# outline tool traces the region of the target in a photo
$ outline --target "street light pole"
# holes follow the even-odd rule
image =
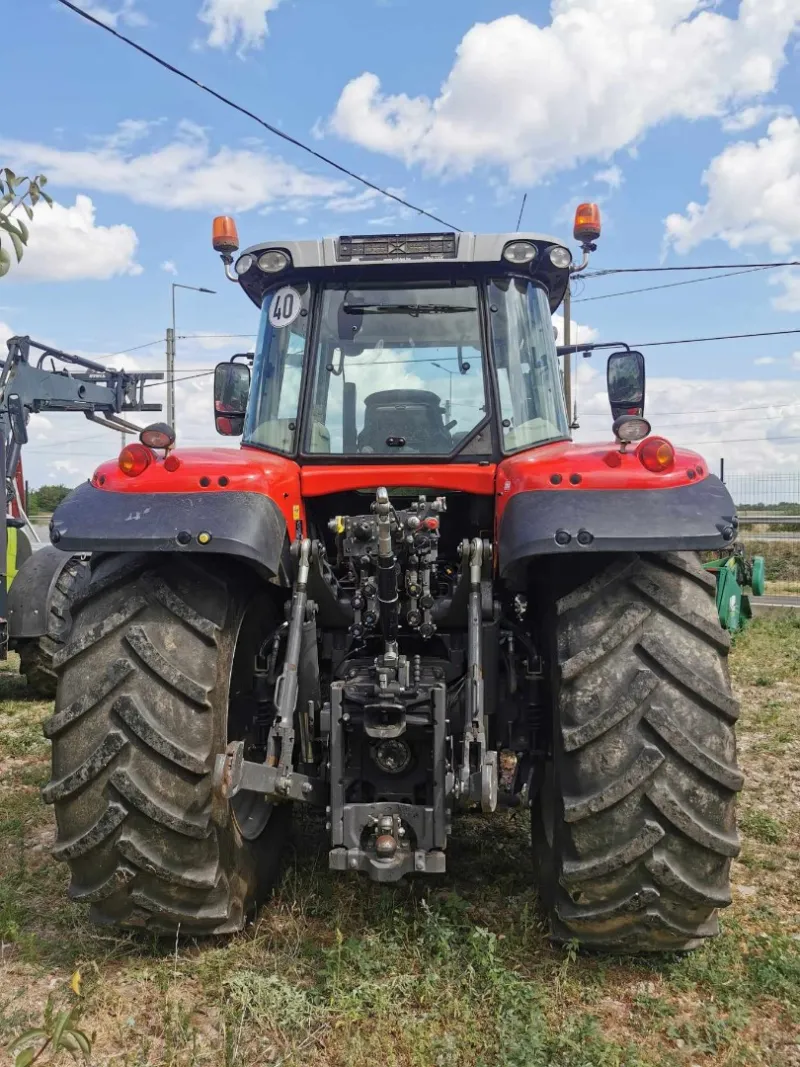
[[[167,422],[175,432],[176,426],[175,395],[174,387],[175,383],[176,332],[176,308],[175,291],[179,288],[206,294],[216,295],[216,291],[201,287],[195,287],[177,283],[171,283],[172,325],[171,330],[167,330],[166,349],[166,374],[167,396]]]

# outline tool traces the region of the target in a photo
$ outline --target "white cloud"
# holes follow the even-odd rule
[[[580,324],[571,319],[570,322],[570,344],[577,344],[588,343],[597,340],[599,334],[597,329]],[[553,324],[557,331],[556,339],[556,343],[560,345],[564,345],[564,317],[560,314],[553,314]],[[582,357],[573,357],[579,359]]]
[[[157,120],[133,119],[125,119],[119,122],[113,134],[97,137],[93,137],[89,139],[99,142],[101,146],[112,151],[122,148],[126,148],[148,136],[154,129],[163,124],[166,120],[162,118]]]
[[[776,363],[777,359],[773,357],[759,357],[754,360],[754,365],[759,366],[768,365],[772,365]]]
[[[722,129],[731,132],[743,132],[779,115],[791,114],[791,109],[781,105],[752,105],[725,117],[722,121]]]
[[[686,252],[707,239],[721,239],[733,248],[755,245],[767,245],[773,253],[784,255],[790,252],[793,244],[800,241],[800,120],[795,116],[774,118],[764,136],[756,141],[741,141],[727,147],[712,160],[702,179],[709,192],[706,204],[688,203],[685,214],[670,214],[665,221],[666,239],[680,252]]]
[[[170,260],[165,260],[161,265],[161,270],[169,274],[174,276],[178,274],[178,270],[174,261]]]
[[[30,225],[30,238],[21,263],[13,268],[9,278],[37,282],[46,281],[105,280],[118,275],[141,273],[142,268],[135,261],[138,238],[133,228],[124,224],[106,226],[95,223],[96,210],[91,199],[84,195],[78,195],[73,206],[54,203],[51,209],[43,204],[38,205]]]
[[[334,197],[327,201],[324,206],[328,210],[335,213],[354,213],[367,210],[378,204],[388,203],[387,199],[378,191],[365,187],[361,192]],[[405,198],[405,190],[401,188],[394,188],[390,186],[386,190],[395,196]],[[409,209],[398,205],[399,211],[405,218],[410,214]]]
[[[238,51],[241,56],[249,49],[261,47],[268,33],[267,14],[278,7],[282,0],[205,0],[197,17],[209,27],[207,42],[209,46],[226,49],[238,42]]]
[[[101,191],[125,196],[138,203],[168,209],[190,209],[220,211],[243,211],[293,198],[321,199],[346,195],[350,186],[343,181],[314,175],[267,153],[224,146],[216,150],[212,149],[207,132],[193,123],[183,122],[172,140],[162,146],[135,154],[130,148],[130,141],[119,142],[119,130],[96,149],[68,150],[37,143],[0,139],[0,154],[6,163],[16,169],[41,170],[47,174],[51,184]],[[130,137],[134,131],[123,123],[123,137]]]
[[[114,10],[88,0],[76,0],[77,5],[95,18],[113,28],[117,28],[120,23],[132,27],[142,27],[150,24],[147,16],[136,8],[136,0],[122,0],[121,6]]]
[[[796,267],[777,272],[770,280],[770,284],[782,286],[784,290],[783,294],[773,299],[772,304],[778,310],[793,312],[800,312],[800,268]]]
[[[512,183],[526,184],[585,159],[606,158],[619,149],[633,147],[652,126],[674,119],[717,117],[774,89],[787,43],[800,22],[800,0],[741,0],[736,19],[711,10],[707,0],[551,0],[551,24],[541,27],[516,14],[472,26],[459,44],[455,60],[437,99],[398,93],[386,95],[376,74],[366,72],[345,85],[328,127],[347,140],[437,172],[467,172],[480,164],[506,166]]]
[[[618,190],[624,182],[624,176],[621,169],[618,165],[614,164],[598,172],[593,175],[594,180],[608,185],[610,191]]]

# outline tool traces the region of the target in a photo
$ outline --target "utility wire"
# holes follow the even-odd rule
[[[107,359],[128,354],[142,349],[165,344],[165,339],[162,337],[158,339],[113,353],[98,358]]]
[[[733,263],[669,266],[647,267],[612,268],[600,269],[588,272],[581,275],[585,279],[602,277],[608,275],[632,273],[647,273],[692,271],[750,269],[762,269],[800,266],[800,260],[761,263]]]
[[[525,209],[528,194],[526,192],[523,197],[516,226],[516,232],[520,231],[523,216]]]
[[[795,407],[800,406],[800,400],[781,404],[773,403],[769,404],[739,407],[703,409],[691,409],[683,411],[661,412],[649,412],[647,416],[658,417],[679,416],[701,414],[715,414],[721,412],[742,412],[758,410],[764,410],[777,407]],[[582,414],[581,419],[595,419],[606,418],[606,415],[597,413]],[[795,417],[793,415],[777,417]]]
[[[611,298],[649,292],[677,287],[690,285],[763,271],[769,269],[763,266],[702,277],[676,282],[623,291],[588,297],[573,298],[572,303],[588,302],[611,299]]]
[[[630,344],[631,349],[649,347],[664,346],[696,343],[736,339],[743,339],[773,336],[795,335],[800,333],[800,328],[784,330],[756,332],[731,335],[724,335],[709,337],[698,337],[685,339],[642,343]]]
[[[357,182],[412,211],[457,232],[461,232],[458,227],[415,205],[364,178],[297,139],[284,132],[252,112],[199,81],[98,19],[68,0],[57,0],[64,6],[101,29],[109,33],[174,74],[214,97],[221,102],[255,121],[274,135],[291,144]]]
[[[214,369],[202,372],[183,377],[170,379],[175,384],[193,380],[199,378],[209,376],[215,373]],[[159,386],[163,386],[167,383],[164,381],[146,383],[141,387],[145,389]]]
[[[221,339],[244,338],[253,338],[259,335],[251,333],[249,334],[199,334],[177,335],[175,339]]]

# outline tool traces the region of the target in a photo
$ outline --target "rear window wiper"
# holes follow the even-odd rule
[[[477,307],[465,306],[458,306],[438,304],[362,304],[354,305],[348,304],[343,306],[343,311],[347,314],[366,314],[397,313],[408,314],[414,316],[421,314],[436,314],[470,312],[476,311]]]

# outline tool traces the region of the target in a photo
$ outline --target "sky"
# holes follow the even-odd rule
[[[605,226],[591,269],[773,262],[800,257],[800,0],[361,0],[82,0],[79,6],[318,151],[465,231],[513,232],[526,193],[523,228],[569,238],[575,204],[588,199],[600,202]],[[4,40],[14,43],[14,103],[0,118],[0,162],[21,174],[46,173],[55,206],[37,208],[24,261],[0,281],[0,342],[18,333],[128,369],[164,369],[164,331],[170,322],[171,282],[214,289],[214,295],[178,290],[177,417],[179,445],[231,444],[213,434],[210,376],[191,377],[251,345],[259,314],[237,287],[227,282],[210,244],[211,218],[223,212],[236,216],[243,246],[265,240],[442,229],[338,173],[147,59],[52,0],[27,0],[4,7]],[[701,452],[714,467],[724,455],[728,472],[800,471],[800,333],[779,337],[647,348],[647,411],[655,431]],[[695,274],[631,274],[575,280],[573,314],[579,338],[637,343],[800,328],[800,268],[786,268],[625,296],[627,290],[693,279]],[[119,438],[75,415],[34,416],[25,457],[28,482],[76,484],[119,448]],[[610,426],[601,353],[578,367],[579,439],[608,439]]]

